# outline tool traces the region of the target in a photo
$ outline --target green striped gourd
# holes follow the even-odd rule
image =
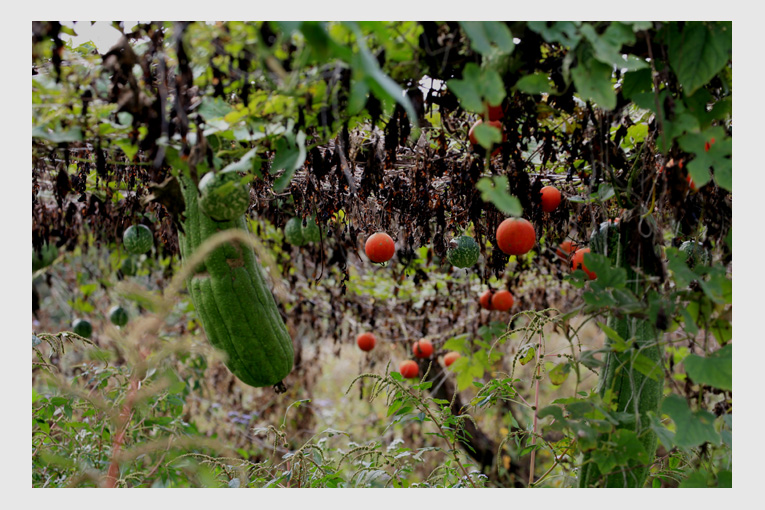
[[[634,340],[634,347],[623,352],[607,351],[599,380],[599,392],[602,397],[611,394],[611,401],[617,405],[614,411],[632,416],[617,427],[635,432],[652,461],[656,455],[657,437],[649,427],[648,411],[659,413],[663,387],[663,348],[660,342],[662,333],[650,321],[631,317],[618,317],[611,315],[606,324],[625,340]],[[601,474],[590,452],[586,452],[579,479],[579,487],[601,486],[606,487],[642,487],[647,477],[650,465],[641,465],[632,460],[623,472],[619,466],[614,473]],[[627,271],[628,285],[640,286],[639,275],[630,265],[625,254],[626,240],[621,238],[618,224],[603,222],[590,238],[590,245],[592,252],[606,255],[614,265],[624,267]],[[644,370],[657,375],[658,380],[652,379],[633,367],[632,358],[638,352],[650,361],[652,366]]]
[[[214,249],[187,279],[187,287],[204,329],[211,344],[227,354],[226,365],[242,382],[255,387],[271,386],[281,382],[292,369],[294,353],[292,343],[273,296],[267,285],[252,247],[238,243],[224,243]],[[227,222],[216,221],[201,212],[197,198],[197,187],[183,175],[180,179],[182,193],[186,202],[184,233],[179,235],[181,254],[185,261],[206,240],[217,232],[229,229],[246,230],[244,215]]]
[[[447,253],[447,258],[450,264],[459,268],[465,268],[470,267],[476,264],[480,255],[480,250],[476,241],[470,236],[463,235],[452,241],[452,246]]]

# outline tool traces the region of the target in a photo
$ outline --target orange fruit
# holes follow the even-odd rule
[[[566,260],[570,257],[572,253],[576,251],[577,246],[572,240],[566,240],[561,243],[559,247],[556,251],[556,255],[561,259]]]
[[[488,310],[492,310],[491,302],[492,294],[493,294],[491,290],[486,290],[481,296],[479,300],[480,306],[485,309]]]
[[[598,276],[594,272],[589,270],[584,264],[583,258],[585,253],[589,253],[591,248],[579,248],[574,254],[571,262],[572,266],[572,271],[578,269],[582,269],[588,276],[590,280],[594,280]]]
[[[491,301],[491,305],[494,310],[502,311],[506,311],[510,309],[513,305],[514,301],[512,294],[508,291],[503,289],[496,292],[492,297]]]
[[[391,237],[387,234],[383,232],[378,232],[368,238],[365,244],[365,252],[367,256],[372,262],[379,263],[386,262],[392,258],[395,252],[395,245]]]
[[[411,360],[406,360],[401,362],[399,366],[399,373],[405,378],[413,378],[417,377],[419,373],[419,369],[418,365],[415,361]]]
[[[489,121],[497,121],[503,118],[504,114],[503,109],[501,104],[496,106],[487,105],[488,111],[488,117]]]
[[[425,339],[421,339],[414,343],[413,348],[413,352],[416,357],[421,358],[426,358],[430,357],[433,353],[433,346],[430,340]]]
[[[498,227],[496,233],[496,238],[499,248],[505,253],[509,255],[522,255],[530,251],[536,242],[536,238],[534,228],[528,220],[521,218],[507,218]]]
[[[553,186],[545,186],[540,190],[541,196],[541,200],[542,210],[547,213],[551,212],[557,208],[561,201],[561,194],[559,190]]]
[[[370,351],[375,347],[376,341],[376,337],[372,333],[366,332],[357,336],[356,342],[359,348],[364,351]]]
[[[451,351],[444,356],[444,365],[447,367],[451,365],[454,361],[460,357],[461,357],[460,353],[459,353],[455,351]]]

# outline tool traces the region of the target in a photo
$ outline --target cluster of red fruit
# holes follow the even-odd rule
[[[413,354],[416,358],[423,359],[429,358],[433,355],[434,349],[432,342],[424,338],[415,342],[412,347]],[[399,366],[399,371],[404,378],[416,378],[419,374],[419,367],[416,361],[412,360],[403,360]],[[356,342],[359,348],[366,352],[372,351],[376,344],[376,338],[374,334],[366,332],[357,336]],[[453,351],[448,353],[444,356],[444,364],[447,368],[461,355],[457,352]]]

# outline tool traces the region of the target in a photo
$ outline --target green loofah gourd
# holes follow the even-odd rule
[[[480,249],[476,241],[470,236],[463,235],[452,241],[453,246],[447,251],[447,258],[449,263],[458,268],[465,268],[470,267],[476,264],[480,255]]]
[[[253,250],[249,245],[227,243],[216,247],[185,283],[205,332],[212,345],[226,353],[226,367],[243,382],[254,387],[271,386],[281,382],[292,369],[294,353],[292,343],[273,296],[267,285]],[[215,221],[200,211],[197,200],[197,189],[187,177],[180,177],[181,189],[186,203],[184,233],[178,235],[182,258],[186,260],[210,237],[218,232],[230,229],[246,230],[245,217],[241,216],[235,220],[223,222]]]
[[[198,202],[200,208],[204,214],[217,221],[229,221],[237,219],[247,211],[250,201],[249,188],[241,183],[241,179],[236,172],[217,173],[208,171],[199,182],[200,196]]]
[[[140,224],[128,227],[123,234],[123,244],[128,252],[129,253],[135,255],[139,255],[150,251],[153,245],[153,235],[150,229],[144,225]]]
[[[626,341],[634,341],[634,348],[621,352],[612,349],[606,353],[599,381],[599,392],[602,398],[609,397],[616,406],[615,411],[625,418],[616,428],[634,431],[651,460],[655,457],[657,442],[656,434],[650,429],[649,411],[659,415],[663,388],[663,347],[661,343],[661,332],[649,321],[632,317],[618,317],[612,314],[607,321],[607,325]],[[579,478],[579,486],[584,488],[593,486],[638,488],[644,485],[651,463],[640,464],[631,459],[625,471],[606,475],[600,472],[591,452],[586,452]],[[603,222],[591,237],[590,246],[593,252],[608,256],[613,265],[624,267],[627,271],[627,280],[639,286],[641,277],[627,262],[625,239],[621,239],[619,226],[613,223]],[[640,370],[636,369],[633,358],[638,352],[641,358]],[[646,372],[656,374],[656,379],[646,376]],[[608,438],[602,438],[601,443],[608,444]],[[609,339],[607,346],[612,345]]]

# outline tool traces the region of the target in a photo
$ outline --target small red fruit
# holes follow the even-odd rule
[[[480,304],[481,307],[487,310],[492,310],[491,301],[492,297],[492,293],[493,294],[491,290],[486,290],[481,296],[479,300]]]
[[[541,189],[541,200],[542,210],[547,213],[551,212],[557,208],[561,201],[561,195],[560,191],[556,188],[552,186],[546,186]]]
[[[572,240],[566,240],[561,243],[559,247],[556,251],[556,255],[563,260],[568,260],[572,253],[576,251],[577,246]]]
[[[492,296],[491,303],[493,309],[500,311],[507,311],[513,306],[514,300],[513,296],[509,291],[505,290],[499,290]]]
[[[395,245],[391,237],[387,234],[383,232],[378,232],[368,238],[365,244],[365,252],[367,256],[372,262],[381,263],[389,261],[393,256],[395,252]]]
[[[428,340],[423,338],[413,344],[413,352],[416,357],[421,358],[426,358],[430,357],[433,353],[433,347],[432,343]]]
[[[408,379],[417,377],[419,372],[419,368],[417,363],[412,360],[405,360],[400,363],[399,368],[399,372],[403,377]]]
[[[366,332],[357,336],[356,342],[359,348],[364,351],[370,351],[375,347],[376,341],[376,337],[372,333]]]
[[[444,365],[447,367],[451,365],[454,361],[460,357],[461,357],[460,353],[455,351],[451,351],[444,356]]]
[[[487,105],[488,111],[488,117],[489,121],[497,121],[503,118],[504,114],[503,109],[501,104],[496,106]]]
[[[530,251],[536,242],[536,238],[534,228],[528,220],[521,218],[507,218],[498,227],[496,233],[496,238],[499,248],[505,253],[509,255],[522,255]]]
[[[594,280],[597,276],[595,272],[588,270],[584,263],[584,254],[590,252],[590,248],[582,248],[577,250],[574,254],[572,258],[572,271],[575,271],[577,269],[582,269],[588,276],[590,280]]]

